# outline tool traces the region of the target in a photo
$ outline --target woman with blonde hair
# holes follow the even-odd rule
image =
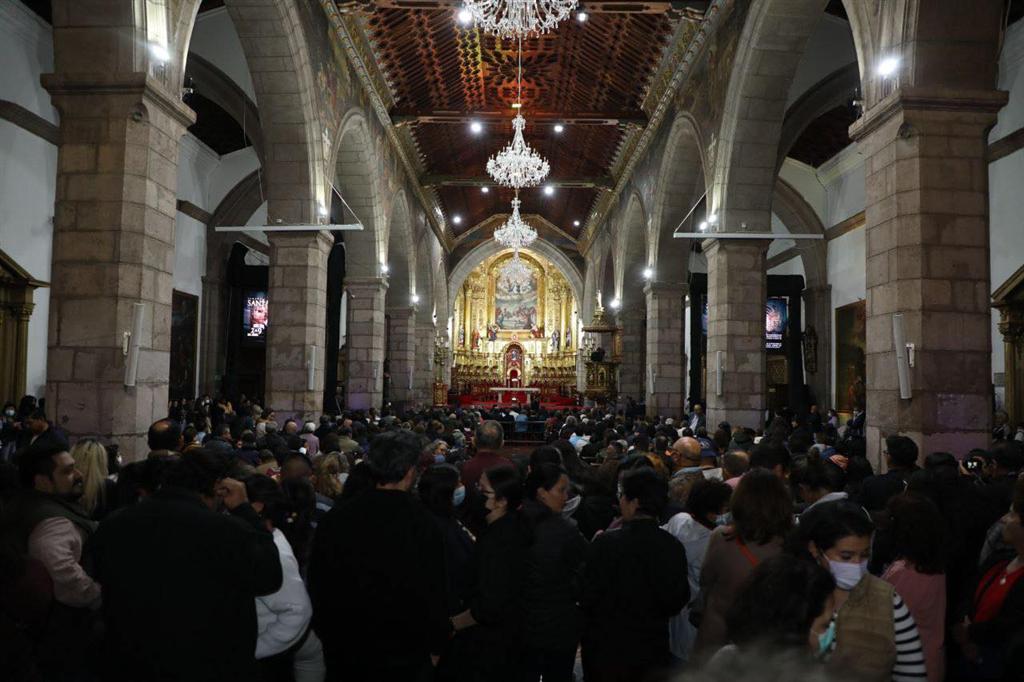
[[[314,464],[313,484],[317,494],[333,501],[341,494],[348,470],[348,462],[337,451],[318,457]]]
[[[80,506],[88,513],[93,520],[101,520],[110,510],[110,504],[113,498],[113,483],[108,477],[108,456],[106,448],[95,438],[85,438],[77,441],[70,453],[83,477],[83,494],[79,501]]]

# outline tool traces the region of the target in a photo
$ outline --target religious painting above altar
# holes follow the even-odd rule
[[[495,301],[495,320],[498,328],[502,330],[532,330],[536,328],[537,316],[537,278],[535,271],[526,283],[515,283],[503,277],[498,277],[495,288],[496,292]]]

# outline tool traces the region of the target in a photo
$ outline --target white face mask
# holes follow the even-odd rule
[[[9,417],[14,417],[16,413],[14,409],[9,409],[5,411],[5,415]]]
[[[578,495],[569,499],[568,499],[562,511],[562,516],[565,518],[570,518],[579,506],[582,499],[582,497]]]
[[[839,562],[828,559],[829,568],[835,579],[837,587],[843,590],[848,591],[853,590],[859,583],[868,571],[868,561],[864,561],[857,563]]]
[[[347,472],[343,472],[336,475],[337,481],[342,485],[344,485],[349,475]]]

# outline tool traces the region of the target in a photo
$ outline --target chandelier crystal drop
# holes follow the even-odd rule
[[[503,38],[542,34],[554,29],[557,25],[567,18],[578,5],[578,0],[464,0],[465,9],[469,11],[477,25],[486,32]]]
[[[505,247],[514,249],[516,252],[531,245],[538,237],[536,230],[522,220],[519,210],[521,203],[517,196],[512,202],[512,213],[506,222],[494,232],[494,239]]]
[[[503,186],[517,189],[536,186],[543,182],[550,170],[550,165],[525,142],[523,132],[526,122],[522,115],[517,113],[513,121],[514,134],[512,142],[487,162],[486,169],[495,182]]]
[[[500,278],[503,280],[505,288],[513,291],[522,289],[529,286],[532,282],[534,274],[533,269],[529,266],[520,258],[518,250],[516,250],[513,256],[500,269]]]

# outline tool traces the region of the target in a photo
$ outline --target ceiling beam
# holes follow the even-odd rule
[[[620,0],[616,1],[596,0],[588,0],[582,4],[588,13],[595,14],[603,13],[660,14],[675,10],[690,8],[698,9],[708,3],[704,1],[650,1]],[[374,5],[383,8],[422,10],[458,8],[463,5],[462,0],[337,0],[338,7]]]
[[[615,112],[593,112],[555,113],[531,111],[527,117],[530,124],[535,124],[553,126],[557,124],[568,125],[596,125],[605,126],[634,125],[643,128],[648,124],[648,116],[641,109]],[[453,111],[414,111],[395,108],[389,114],[393,124],[397,126],[414,123],[450,123],[455,124],[476,121],[483,123],[508,123],[513,116],[512,110],[477,112]]]
[[[425,174],[420,177],[420,184],[425,188],[450,187],[496,187],[497,183],[487,176],[463,176],[432,174]],[[543,184],[553,186],[557,188],[584,189],[597,189],[605,191],[610,191],[614,185],[614,180],[608,176],[601,176],[597,177],[588,177],[553,179],[548,180]]]

